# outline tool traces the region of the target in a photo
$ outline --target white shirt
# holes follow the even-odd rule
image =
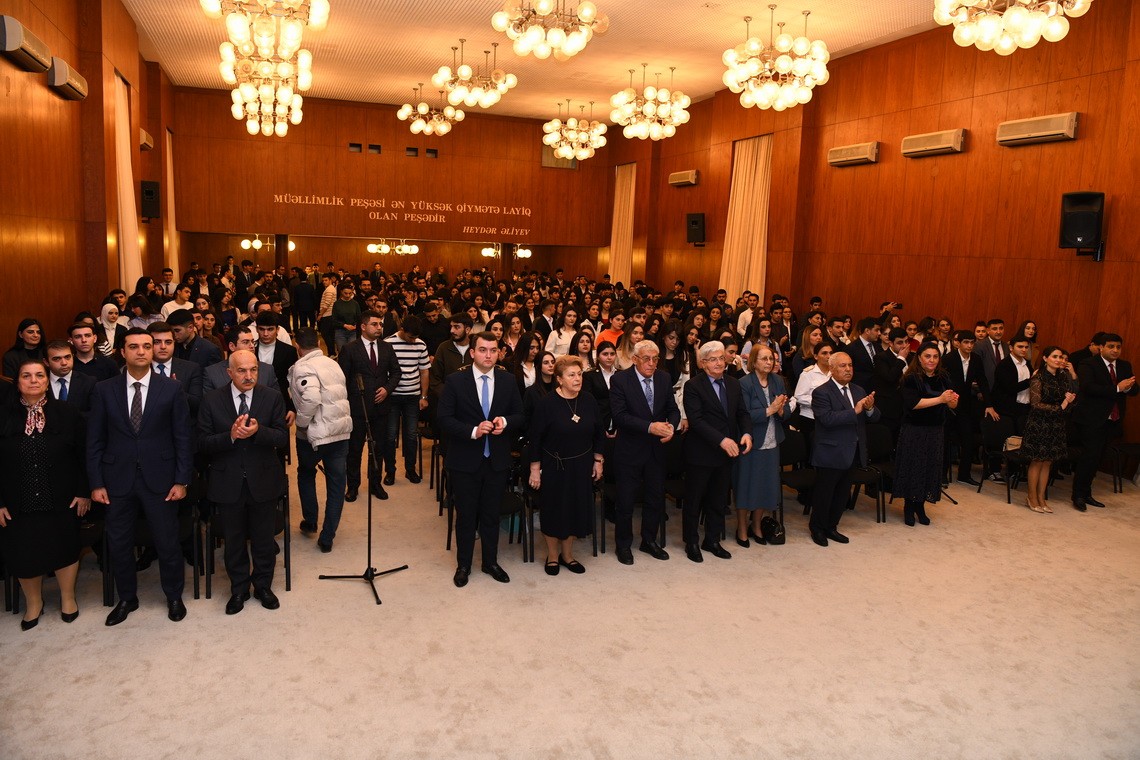
[[[482,394],[483,382],[482,378],[487,377],[487,383],[489,404],[493,402],[495,385],[494,369],[486,373],[482,373],[477,366],[472,365],[472,369],[475,380],[476,388],[476,395],[481,407],[482,401]],[[479,427],[475,426],[472,431],[471,438],[472,440],[476,439],[476,435]],[[504,425],[506,421],[504,417]]]
[[[163,362],[157,361],[153,362],[152,368],[154,372],[161,374],[158,369],[162,365],[166,371],[164,373],[166,377],[173,377],[172,362],[172,358]]]
[[[151,379],[151,373],[149,373],[141,379],[136,381],[134,377],[128,372],[124,372],[124,376],[126,380],[127,404],[128,415],[133,401],[135,390],[133,384],[137,382],[141,383],[141,390],[142,407],[144,414],[147,401],[149,388],[149,383]]]
[[[70,394],[72,387],[72,379],[74,375],[74,371],[62,377],[53,375],[50,376],[53,387],[53,396],[58,399],[60,394],[60,380],[64,380],[69,394]]]
[[[161,311],[163,321],[167,321],[172,313],[177,310],[188,310],[193,308],[193,304],[188,301],[184,304],[178,305],[176,301],[170,301],[162,306]]]
[[[453,345],[461,357],[461,359],[465,360],[470,345],[469,341],[467,344],[459,344],[452,341]]]
[[[259,340],[257,346],[257,357],[262,362],[272,365],[275,356],[276,338],[272,343],[266,344]]]
[[[875,355],[875,352],[872,344],[864,339],[865,338],[860,337],[859,340],[862,346],[863,351],[869,355],[873,359]]]
[[[801,373],[796,386],[794,397],[800,415],[810,419],[815,419],[811,406],[812,400],[812,392],[830,379],[830,373],[820,370],[818,364],[813,364]]]
[[[965,354],[959,350],[959,354],[962,360],[963,374],[964,379],[968,378],[970,361],[972,357],[972,354]]]
[[[741,337],[745,336],[752,321],[753,313],[751,309],[745,309],[740,314],[737,321],[737,332]]]
[[[1011,355],[1012,360],[1017,370],[1019,383],[1029,379],[1031,373],[1028,361],[1020,360]],[[1017,404],[1030,404],[1030,392],[1027,387],[1025,390],[1019,392],[1016,397]]]
[[[232,397],[235,409],[240,416],[240,408],[241,404],[240,395],[244,393],[246,397],[246,403],[251,409],[252,405],[253,389],[246,391],[241,391],[231,382],[230,384]]]

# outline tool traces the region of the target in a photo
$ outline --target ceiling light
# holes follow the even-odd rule
[[[543,124],[543,142],[552,148],[557,158],[584,160],[593,156],[596,149],[604,146],[607,141],[604,136],[608,126],[603,122],[593,120],[593,101],[591,101],[591,119],[570,117],[570,100],[567,98],[567,118],[564,123],[561,119],[561,104],[558,104],[559,117]],[[580,113],[584,111],[585,105],[580,105]]]
[[[493,28],[506,34],[513,42],[513,48],[517,55],[523,56],[533,53],[536,58],[545,59],[552,55],[558,60],[565,61],[582,50],[595,33],[602,34],[609,28],[609,19],[605,14],[599,13],[594,1],[582,0],[572,12],[567,0],[534,0],[530,2],[508,0],[501,11],[493,14],[491,21]]]
[[[776,4],[768,5],[770,12],[770,37],[767,46],[757,37],[748,36],[745,42],[724,52],[722,59],[727,68],[722,80],[730,90],[740,96],[741,106],[781,111],[810,101],[813,87],[828,82],[829,74],[826,65],[830,58],[826,43],[821,40],[812,41],[807,36],[807,21],[811,11],[804,11],[804,36],[795,37],[783,31],[784,23],[778,24],[780,33],[776,35],[773,27]],[[746,36],[751,17],[745,17]]]
[[[453,56],[453,67],[441,66],[431,80],[435,87],[446,92],[448,102],[453,106],[465,105],[470,108],[476,107],[489,108],[499,102],[502,96],[518,84],[517,76],[507,73],[497,65],[497,51],[498,43],[493,43],[495,58],[493,65],[490,60],[491,51],[484,51],[485,62],[482,70],[475,69],[464,63],[463,48],[464,39],[459,39],[460,47],[452,46]]]
[[[992,50],[1003,56],[1009,55],[1017,49],[1034,47],[1042,38],[1050,42],[1058,42],[1068,34],[1070,24],[1067,17],[1081,17],[1089,10],[1092,0],[937,0],[933,16],[940,25],[954,25],[953,39],[958,45],[964,47],[973,46],[982,51]]]
[[[689,122],[690,115],[687,110],[692,100],[681,91],[672,90],[673,73],[676,67],[671,67],[670,88],[662,88],[659,81],[660,73],[656,74],[658,84],[645,86],[645,77],[647,63],[643,63],[643,75],[642,88],[639,92],[633,88],[632,81],[635,70],[630,69],[630,86],[614,94],[611,98],[612,111],[609,118],[623,127],[623,135],[627,138],[659,140],[674,136],[677,126]]]
[[[450,105],[442,106],[443,96],[443,90],[439,91],[441,108],[435,109],[420,99],[420,95],[423,83],[419,83],[419,87],[414,88],[415,100],[419,101],[414,108],[410,103],[406,103],[397,111],[397,117],[404,122],[411,119],[410,130],[413,134],[437,135],[444,135],[451,131],[453,125],[465,119],[465,112]]]

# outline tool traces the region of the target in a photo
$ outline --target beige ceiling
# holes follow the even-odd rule
[[[320,32],[306,31],[303,44],[313,52],[313,85],[307,97],[398,105],[411,99],[414,85],[426,82],[441,64],[451,65],[451,46],[466,38],[467,63],[480,63],[493,42],[499,42],[499,66],[516,74],[520,83],[490,111],[508,115],[548,119],[556,114],[556,104],[570,97],[575,105],[596,101],[596,116],[607,117],[609,96],[629,83],[628,69],[637,69],[636,82],[640,81],[641,63],[649,63],[648,73],[663,72],[666,82],[670,66],[677,66],[675,86],[698,101],[723,88],[721,53],[745,39],[744,16],[753,16],[752,31],[768,40],[768,3],[725,0],[596,0],[599,10],[611,18],[611,27],[568,62],[516,57],[506,36],[492,29],[489,17],[503,6],[501,0],[332,0],[329,26]],[[219,44],[226,39],[223,22],[206,18],[197,0],[123,0],[138,25],[143,56],[158,61],[176,86],[225,89],[217,69]],[[802,10],[811,10],[809,37],[823,39],[835,57],[932,28],[932,0],[799,0],[780,3],[775,15],[795,35],[803,32]]]

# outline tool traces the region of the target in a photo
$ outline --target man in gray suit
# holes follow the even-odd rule
[[[974,357],[980,360],[986,379],[988,387],[992,389],[994,385],[994,373],[998,364],[1010,355],[1009,345],[1003,341],[1004,329],[1004,321],[998,318],[988,320],[986,328],[987,337],[977,342],[974,349]]]

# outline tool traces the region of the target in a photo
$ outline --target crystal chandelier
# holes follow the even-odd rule
[[[404,103],[397,113],[397,117],[404,122],[411,119],[410,130],[413,134],[437,135],[444,135],[451,131],[453,125],[466,117],[464,112],[449,105],[436,110],[420,99],[420,93],[424,83],[420,83],[418,87],[414,88],[415,99],[419,101],[414,107],[409,103]],[[443,90],[440,94],[441,107],[443,99]]]
[[[632,85],[634,69],[629,70],[631,86],[614,94],[611,98],[613,108],[609,118],[623,128],[623,135],[627,138],[660,140],[671,137],[676,133],[677,126],[687,123],[690,117],[687,109],[692,99],[679,90],[672,90],[673,73],[676,67],[670,67],[670,88],[659,87],[659,74],[657,74],[657,85],[644,85],[647,63],[643,63],[643,78],[641,92],[635,90]]]
[[[780,34],[776,35],[773,28],[776,5],[768,5],[770,12],[770,41],[767,46],[757,37],[748,36],[745,42],[724,52],[722,59],[727,69],[722,79],[732,92],[739,94],[742,106],[781,111],[810,101],[813,87],[828,82],[829,74],[826,65],[830,58],[826,43],[821,40],[812,41],[807,36],[807,21],[811,11],[804,11],[804,36],[795,37],[783,31],[783,21],[779,25]],[[751,17],[745,17],[747,35]]]
[[[499,102],[502,96],[517,85],[518,81],[516,75],[507,73],[497,65],[497,51],[498,43],[491,43],[494,50],[494,61],[493,68],[489,57],[492,51],[484,51],[485,61],[483,70],[479,71],[464,63],[462,46],[466,39],[460,39],[460,47],[452,46],[453,56],[453,67],[441,66],[431,79],[432,84],[438,89],[446,91],[448,102],[453,106],[464,105],[470,108],[476,107],[489,108]],[[457,49],[459,57],[457,61],[456,56]]]
[[[553,148],[556,158],[584,160],[594,156],[596,149],[604,146],[607,141],[605,135],[608,126],[603,122],[593,120],[593,101],[591,101],[591,119],[586,119],[581,116],[577,118],[570,116],[570,100],[566,99],[567,117],[565,122],[561,121],[561,104],[558,104],[559,117],[543,124],[543,143]],[[585,105],[581,105],[580,113],[584,112]]]
[[[609,18],[604,14],[599,13],[594,2],[583,0],[571,11],[568,0],[507,0],[502,11],[493,14],[491,21],[493,28],[506,34],[513,42],[513,50],[521,57],[533,53],[537,59],[546,59],[552,55],[558,60],[565,61],[582,50],[595,33],[602,34],[609,28]]]
[[[1092,0],[937,0],[933,16],[940,25],[954,25],[953,38],[958,45],[964,47],[974,46],[981,51],[993,50],[1003,56],[1009,55],[1018,48],[1031,48],[1043,38],[1050,42],[1058,42],[1067,35],[1070,25],[1067,17],[1081,17],[1089,10]]]

